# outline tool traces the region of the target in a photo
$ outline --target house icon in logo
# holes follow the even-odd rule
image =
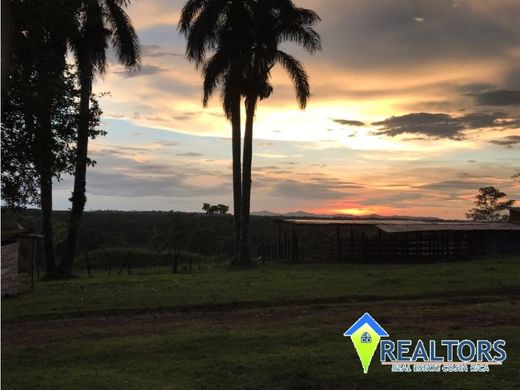
[[[342,335],[350,337],[359,357],[365,374],[367,374],[370,363],[379,343],[381,337],[389,337],[388,333],[379,325],[369,313],[365,313],[348,329]]]

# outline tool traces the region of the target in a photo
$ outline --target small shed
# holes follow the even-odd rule
[[[1,236],[1,294],[2,298],[6,296],[13,296],[17,295],[17,278],[18,270],[19,248],[19,244],[18,240],[19,234],[23,231],[20,226],[17,228],[13,228],[6,230],[2,229]]]
[[[2,226],[1,235],[1,297],[10,297],[18,295],[18,277],[19,273],[29,273],[31,277],[31,289],[34,288],[34,273],[39,251],[40,243],[43,238],[42,234],[27,233],[20,224],[10,225],[6,224]],[[36,269],[39,277],[39,267]]]

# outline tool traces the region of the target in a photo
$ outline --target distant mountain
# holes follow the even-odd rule
[[[266,210],[257,211],[251,212],[251,215],[264,216],[276,217],[291,218],[289,217],[298,218],[305,218],[342,219],[369,220],[399,220],[422,221],[442,221],[442,219],[436,217],[406,216],[392,215],[394,216],[383,216],[376,214],[357,216],[349,214],[319,214],[311,213],[299,210],[300,211],[294,211],[283,213],[278,213]]]
[[[251,215],[264,216],[281,216],[283,215],[279,213],[275,213],[267,210],[261,210],[259,211],[255,211],[251,212]]]

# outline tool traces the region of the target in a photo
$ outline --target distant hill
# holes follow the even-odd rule
[[[313,218],[332,219],[344,219],[367,220],[410,220],[417,221],[415,220],[424,221],[442,221],[442,219],[435,217],[409,216],[401,216],[397,215],[389,216],[383,216],[376,214],[372,214],[360,216],[356,216],[351,214],[318,214],[301,211],[302,210],[283,213],[278,213],[267,210],[262,210],[258,211],[251,212],[251,215],[290,218],[308,218],[315,219]]]

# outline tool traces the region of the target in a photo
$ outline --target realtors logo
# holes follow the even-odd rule
[[[377,323],[369,313],[366,313],[356,321],[348,330],[344,332],[344,336],[349,336],[351,339],[362,365],[364,374],[366,374],[381,337],[389,337],[388,333]]]
[[[434,340],[424,341],[420,339],[415,342],[411,340],[400,340],[380,339],[389,335],[375,320],[369,313],[365,313],[349,328],[343,333],[345,337],[350,337],[360,360],[364,373],[368,374],[368,369],[378,346],[380,343],[380,361],[382,365],[391,365],[391,372],[489,372],[489,365],[501,365],[508,355],[504,349],[506,342],[500,339],[495,341],[485,340],[441,340],[439,344]]]

